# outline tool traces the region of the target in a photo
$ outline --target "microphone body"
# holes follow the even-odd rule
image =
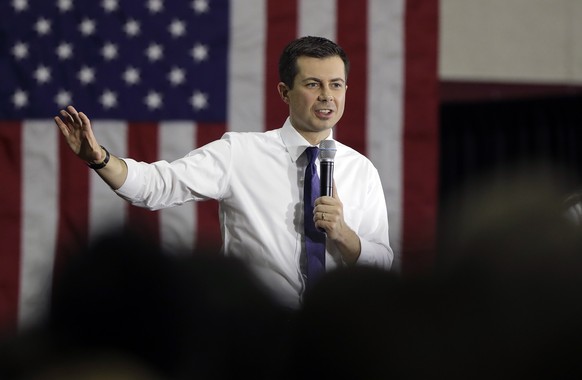
[[[321,196],[333,196],[333,177],[334,161],[320,161],[320,190]]]
[[[333,196],[333,181],[334,161],[335,155],[337,150],[335,145],[335,141],[331,140],[321,140],[319,147],[320,171],[320,192],[321,196]]]

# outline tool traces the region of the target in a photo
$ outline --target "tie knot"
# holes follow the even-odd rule
[[[308,147],[305,151],[310,164],[316,163],[315,162],[315,161],[318,155],[319,149],[318,147]]]

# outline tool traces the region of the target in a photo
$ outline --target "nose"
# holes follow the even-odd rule
[[[333,96],[329,94],[325,91],[322,91],[318,97],[318,100],[321,101],[326,102],[331,101],[333,100]]]

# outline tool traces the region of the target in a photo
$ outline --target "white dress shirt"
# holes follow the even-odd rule
[[[307,161],[303,152],[310,145],[292,126],[288,118],[282,128],[265,132],[226,133],[222,138],[190,152],[185,157],[172,162],[160,161],[150,164],[124,158],[128,168],[128,176],[122,187],[117,190],[117,194],[138,206],[154,210],[179,205],[185,202],[212,199],[218,200],[224,254],[237,257],[246,262],[282,305],[298,308],[305,286],[300,264],[305,251],[303,236],[303,179]],[[361,252],[357,264],[372,265],[388,269],[392,265],[393,253],[389,244],[387,211],[382,186],[377,170],[365,156],[336,141],[334,177],[339,197],[343,204],[345,222],[361,239]],[[326,253],[326,267],[328,271],[343,264],[340,255],[328,246]]]

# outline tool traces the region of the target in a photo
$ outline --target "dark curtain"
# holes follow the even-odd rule
[[[441,105],[440,114],[441,137],[440,142],[440,186],[439,229],[451,212],[460,212],[471,204],[475,188],[487,183],[486,181],[503,181],[525,175],[537,175],[559,185],[564,197],[570,193],[582,190],[582,95],[573,96],[497,101],[448,103]]]

